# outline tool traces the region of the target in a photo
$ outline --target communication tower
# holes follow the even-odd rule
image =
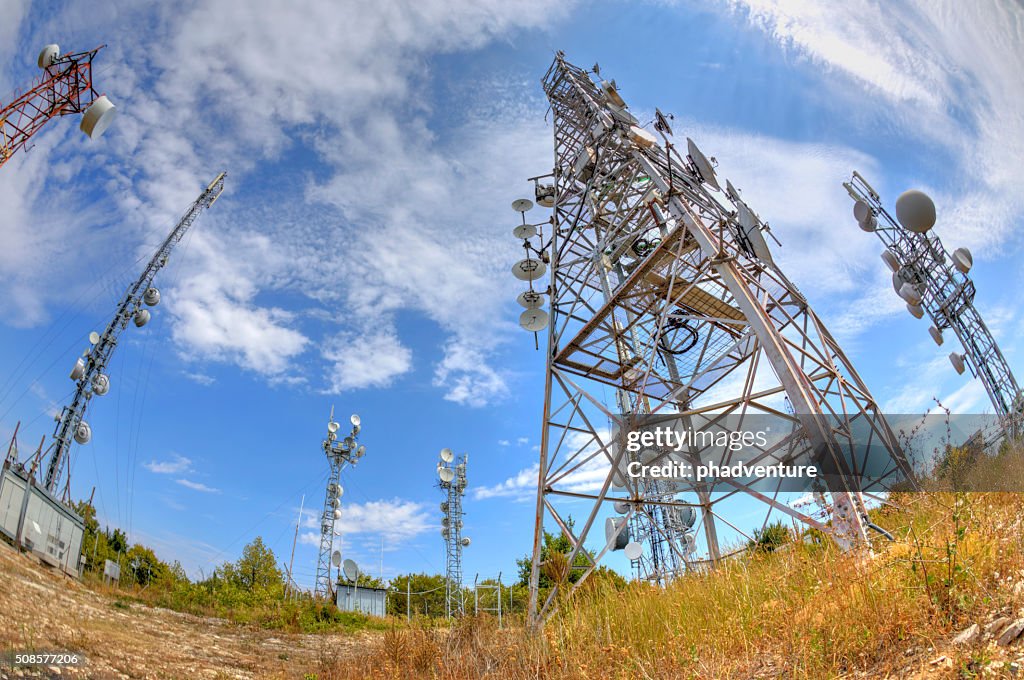
[[[332,407],[327,430],[327,436],[321,445],[331,468],[327,485],[321,521],[320,547],[316,574],[315,597],[331,598],[331,568],[342,564],[340,552],[336,551],[332,553],[335,530],[335,523],[342,515],[340,500],[344,490],[340,482],[341,472],[346,465],[355,465],[365,454],[366,446],[358,443],[358,435],[361,430],[361,418],[354,414],[350,417],[351,430],[348,436],[338,442],[339,423],[333,420],[334,411]]]
[[[967,369],[982,382],[1005,432],[1012,437],[1019,437],[1024,420],[1024,396],[1005,358],[974,304],[976,287],[968,275],[973,265],[973,256],[967,248],[961,247],[949,252],[932,229],[936,221],[936,208],[930,197],[918,190],[909,190],[899,196],[895,205],[896,218],[886,211],[878,194],[858,172],[854,171],[851,180],[844,185],[854,202],[854,216],[862,230],[875,233],[886,247],[881,256],[891,273],[894,291],[905,301],[909,314],[920,320],[926,313],[932,324],[927,331],[938,347],[945,343],[944,331],[952,331],[965,351],[949,353],[949,359],[955,371],[962,375]]]
[[[61,55],[58,44],[44,46],[38,57],[37,64],[44,72],[39,81],[9,104],[0,108],[0,167],[20,149],[27,148],[31,137],[51,119],[69,114],[84,113],[79,129],[92,139],[98,139],[111,124],[116,114],[116,108],[105,95],[101,95],[95,90],[92,75],[92,61],[103,45],[89,51]]]
[[[69,376],[77,384],[73,400],[56,416],[57,425],[46,453],[49,457],[43,480],[45,489],[53,495],[66,471],[62,498],[66,504],[70,501],[70,475],[69,454],[72,442],[87,444],[92,439],[92,431],[84,416],[92,398],[107,395],[112,385],[107,369],[120,335],[132,323],[140,329],[152,319],[150,309],[161,301],[160,291],[153,285],[156,275],[166,264],[171,253],[203,211],[213,205],[223,191],[226,172],[221,172],[205,189],[188,209],[155,253],[137,280],[131,284],[119,303],[114,316],[103,333],[91,332],[89,336],[90,345],[76,361]]]
[[[658,112],[651,133],[631,114],[616,85],[571,64],[559,53],[542,81],[553,114],[555,163],[551,184],[533,177],[537,204],[553,208],[549,240],[524,218],[532,203],[524,198],[512,207],[525,216],[513,235],[524,240],[527,256],[513,266],[513,274],[531,285],[520,297],[522,327],[535,333],[547,327],[546,376],[529,612],[535,622],[547,617],[569,574],[555,581],[544,602],[538,602],[544,517],[549,514],[573,546],[566,563],[574,566],[581,554],[587,564],[572,588],[582,584],[608,551],[620,549],[654,581],[673,576],[702,550],[711,564],[722,558],[718,535],[721,528],[750,541],[772,516],[787,516],[831,534],[844,549],[868,543],[859,478],[849,462],[882,462],[887,479],[901,477],[913,485],[913,471],[873,397],[807,300],[776,265],[764,236],[769,230],[729,181],[720,186],[713,158],[707,158],[689,138],[682,153],[672,141],[671,119]],[[651,480],[639,483],[623,474],[630,456],[609,432],[612,423],[663,413],[684,420],[695,431],[715,431],[719,416],[769,415],[787,424],[780,444],[762,452],[760,461],[774,465],[800,456],[831,463],[839,472],[839,488],[832,489],[833,519],[829,526],[790,506],[785,499],[730,478],[702,484]],[[604,518],[606,531],[594,552],[583,546]],[[589,500],[575,527],[566,520],[568,498],[575,514]],[[867,428],[871,444],[862,450],[853,433]],[[705,450],[692,447],[682,457],[698,462]],[[548,285],[535,285],[551,266]],[[754,506],[764,521],[748,521]],[[664,453],[643,462],[664,462]],[[605,402],[614,393],[614,407]]]
[[[462,588],[462,550],[471,544],[470,538],[462,535],[463,523],[463,514],[462,501],[467,485],[467,478],[466,474],[468,455],[463,454],[457,458],[450,448],[443,448],[440,453],[437,468],[439,479],[439,487],[445,495],[445,499],[440,506],[443,516],[441,522],[441,534],[445,542],[446,560],[446,576],[445,580],[446,602],[446,614],[450,618],[454,615],[460,616],[465,614],[464,594]]]

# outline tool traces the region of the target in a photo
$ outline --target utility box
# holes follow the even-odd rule
[[[341,582],[337,584],[336,597],[336,604],[340,611],[358,612],[372,616],[385,617],[387,612],[387,588],[361,587],[349,582]]]
[[[44,562],[76,578],[80,576],[80,557],[85,523],[75,512],[41,487],[36,485],[34,478],[19,464],[6,460],[0,472],[0,530],[15,546],[31,552]]]

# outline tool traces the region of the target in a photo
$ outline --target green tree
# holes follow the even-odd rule
[[[414,615],[444,616],[446,612],[445,593],[445,576],[438,574],[430,575],[423,573],[394,576],[391,580],[393,590],[388,599],[388,613],[398,616],[407,616],[407,599]],[[407,598],[407,588],[412,594]]]
[[[262,538],[258,536],[252,542],[245,546],[239,559],[234,565],[225,565],[225,579],[232,585],[248,593],[273,596],[278,596],[283,593],[284,583],[284,577],[272,550],[263,543]]]
[[[790,541],[791,535],[788,527],[784,521],[780,520],[759,529],[755,530],[753,539],[748,540],[748,549],[752,548],[759,552],[765,553],[769,553],[773,552]]]

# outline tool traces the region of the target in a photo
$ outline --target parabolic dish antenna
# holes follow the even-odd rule
[[[528,331],[537,332],[542,330],[548,326],[548,314],[544,310],[538,309],[527,309],[520,315],[520,323],[521,327]]]
[[[333,511],[333,516],[335,520],[340,520],[342,516],[342,512],[340,508],[335,508],[334,513]]]
[[[606,519],[605,531],[606,535],[606,544],[613,550],[621,550],[625,548],[629,541],[629,533],[628,526],[622,526],[627,521],[625,517],[610,517]],[[621,531],[618,530],[622,525]]]
[[[359,576],[360,572],[356,563],[350,559],[345,559],[342,568],[343,573],[346,579],[350,581],[355,581]]]
[[[328,425],[328,431],[332,434],[336,433],[337,432],[339,428],[339,424],[333,421],[331,421]]]
[[[38,67],[44,69],[52,65],[60,56],[60,49],[58,44],[50,44],[43,47],[38,57],[37,62]]]
[[[624,552],[627,558],[631,560],[636,560],[640,558],[643,552],[643,547],[641,543],[635,541],[627,543],[624,548]]]
[[[88,335],[90,344],[95,345],[99,342],[100,336],[96,331],[93,331]]]
[[[693,532],[685,532],[684,535],[685,551],[689,554],[696,552],[696,538]]]
[[[546,271],[546,265],[542,260],[531,258],[526,258],[514,264],[511,271],[516,278],[520,280],[527,281],[535,280],[543,276]]]
[[[360,416],[356,414],[352,414],[350,417],[350,423],[355,427],[359,427],[361,424],[361,420]]]
[[[901,286],[898,294],[908,303],[919,306],[922,300],[920,293],[914,285],[908,282]]]
[[[630,503],[623,501],[615,501],[613,505],[615,512],[621,514],[625,514],[629,512]]]
[[[973,260],[972,255],[968,249],[962,247],[957,249],[952,253],[951,258],[954,265],[961,273],[966,274],[969,272],[973,264]]]
[[[533,204],[530,200],[526,199],[518,199],[512,202],[512,207],[514,211],[521,212],[525,212],[531,210],[533,206]]]
[[[538,233],[536,228],[532,225],[524,224],[526,225],[520,225],[514,228],[512,233],[515,238],[524,239],[529,239],[535,237]]]
[[[601,86],[609,102],[617,107],[625,107],[626,103],[618,93],[614,82],[602,81]]]
[[[635,143],[644,148],[649,148],[657,144],[657,140],[651,133],[644,129],[634,125],[630,127],[628,135]]]
[[[930,326],[928,330],[929,334],[937,346],[941,346],[944,342],[944,338],[941,331],[934,326]]]
[[[736,205],[737,209],[737,220],[744,234],[750,245],[752,251],[755,256],[765,262],[773,262],[772,257],[766,241],[763,235],[758,221],[753,213],[745,203],[741,201],[737,201]]]
[[[79,127],[90,139],[99,139],[115,119],[117,112],[116,108],[104,94],[97,99],[86,109]]]
[[[898,220],[903,227],[916,233],[925,233],[934,226],[936,219],[936,211],[934,203],[929,196],[918,190],[908,190],[899,196],[896,201],[895,208]]]
[[[871,214],[870,206],[864,200],[857,200],[853,207],[853,213],[855,218],[859,223],[863,223]]]
[[[454,460],[454,455],[453,451],[449,448],[443,448],[440,452],[440,459],[448,464]]]
[[[455,475],[454,471],[449,468],[442,468],[439,472],[439,477],[442,482],[450,483],[454,479]]]
[[[949,359],[954,369],[957,373],[962,375],[965,370],[964,356],[955,352],[954,352],[949,355]]]
[[[468,547],[471,543],[471,541],[469,537],[462,537],[460,542],[463,548],[464,547]]]
[[[900,268],[900,264],[896,255],[890,250],[886,249],[881,255],[881,258],[892,272],[897,272]]]
[[[523,307],[527,309],[536,309],[540,308],[544,301],[543,294],[532,290],[526,290],[517,297],[517,302]]]
[[[341,565],[341,555],[340,551],[334,551],[332,554],[331,561],[334,566],[337,567]]]
[[[874,232],[877,228],[878,224],[877,219],[874,215],[870,215],[865,221],[858,222],[859,227],[866,232]]]
[[[690,138],[687,138],[688,155],[699,173],[701,179],[715,190],[720,190],[713,166],[706,156],[700,150]]]
[[[924,313],[924,309],[919,305],[911,305],[908,302],[906,306],[909,313],[913,316],[918,319],[922,318]]]

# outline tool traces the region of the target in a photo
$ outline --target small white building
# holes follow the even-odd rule
[[[369,615],[380,617],[385,617],[387,613],[387,588],[362,587],[350,582],[341,581],[336,584],[336,604],[340,611],[360,612]]]
[[[7,460],[0,469],[0,532],[17,547],[31,552],[44,562],[77,578],[81,573],[80,557],[84,532],[84,522],[75,512],[37,484],[34,477],[21,465]]]

